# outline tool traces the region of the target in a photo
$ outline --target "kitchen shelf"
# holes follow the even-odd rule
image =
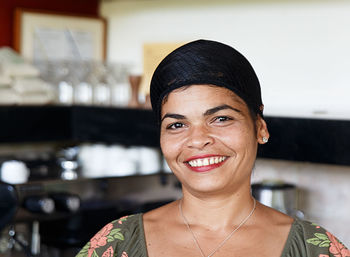
[[[2,106],[0,110],[0,118],[2,122],[0,129],[0,143],[13,143],[59,141],[65,141],[77,143],[84,142],[119,143],[126,145],[141,145],[159,147],[159,138],[158,129],[152,111],[148,110],[101,107],[81,106]],[[268,143],[258,148],[258,157],[288,160],[345,165],[350,165],[350,120],[334,120],[299,118],[273,117],[265,117],[271,137]]]
[[[159,146],[159,138],[152,111],[135,109],[82,106],[4,106],[0,108],[0,118],[2,121],[0,128],[0,143],[25,143],[62,141],[118,143],[128,145]]]
[[[0,143],[44,142],[49,141],[63,141],[71,138],[71,115],[72,109],[67,107],[51,106],[2,106],[0,109],[0,117],[1,121],[0,132]]]
[[[18,203],[18,207],[22,207],[26,198],[33,196],[49,196],[56,193],[62,193],[79,196],[82,204],[81,210],[100,207],[105,203],[113,203],[124,198],[131,193],[135,193],[144,194],[148,189],[149,185],[163,189],[170,185],[177,186],[178,181],[173,174],[157,172],[152,174],[144,175],[123,176],[115,177],[81,178],[74,180],[67,181],[67,180],[54,179],[38,181],[33,181],[22,184],[12,185],[16,192],[16,196]],[[17,221],[34,220],[51,220],[61,218],[66,214],[65,211],[59,211],[59,210],[52,215],[47,215],[39,213],[34,213],[30,212],[24,208],[19,208],[15,218]],[[166,194],[159,197],[166,197]]]
[[[305,161],[310,162],[344,165],[350,165],[350,120],[332,120],[318,119],[296,118],[274,117],[265,117],[270,134],[270,138],[268,143],[259,147],[258,154],[259,157],[297,161]]]
[[[65,192],[75,193],[77,194],[83,191],[81,188],[85,186],[91,189],[95,187],[100,190],[104,190],[107,188],[106,184],[115,183],[128,184],[127,181],[135,181],[151,179],[158,178],[159,182],[166,183],[168,177],[173,177],[175,176],[171,173],[156,172],[154,173],[145,175],[138,174],[127,176],[94,177],[79,177],[78,179],[70,180],[63,180],[58,178],[52,179],[32,180],[22,184],[13,184],[12,186],[17,190],[18,197],[21,202],[25,196],[32,195],[40,195],[49,192],[59,192],[63,190]]]

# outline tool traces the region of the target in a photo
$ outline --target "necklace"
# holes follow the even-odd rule
[[[243,219],[238,226],[236,226],[232,232],[212,251],[207,257],[211,257],[212,256],[225,244],[240,227],[244,225],[247,220],[251,217],[256,208],[256,201],[254,198],[254,204],[252,209],[248,216]],[[202,257],[206,257],[202,249],[201,248],[198,241],[193,232],[188,222],[183,213],[182,208],[182,198],[179,203],[179,210],[182,217],[183,221],[187,228],[190,232],[195,243],[197,247],[200,252]]]

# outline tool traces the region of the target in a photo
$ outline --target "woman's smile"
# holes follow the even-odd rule
[[[227,156],[215,155],[204,155],[200,156],[195,156],[188,159],[184,162],[192,171],[197,172],[206,172],[214,169],[219,167],[224,164],[224,163],[228,158]]]

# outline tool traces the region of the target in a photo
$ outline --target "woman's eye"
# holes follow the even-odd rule
[[[183,127],[185,125],[179,122],[175,122],[177,123],[173,123],[167,126],[166,128],[172,130],[178,129]]]
[[[219,117],[215,117],[213,121],[214,122],[220,122],[218,123],[223,122],[224,122],[228,121],[233,120],[233,119],[227,116],[217,116]]]

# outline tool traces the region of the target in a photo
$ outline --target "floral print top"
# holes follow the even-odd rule
[[[75,257],[148,257],[143,227],[142,213],[137,215],[126,216],[112,222],[104,226],[81,250]],[[336,238],[330,233],[316,224],[307,221],[295,220],[292,225],[288,238],[283,251],[281,257],[350,257],[350,251]]]

